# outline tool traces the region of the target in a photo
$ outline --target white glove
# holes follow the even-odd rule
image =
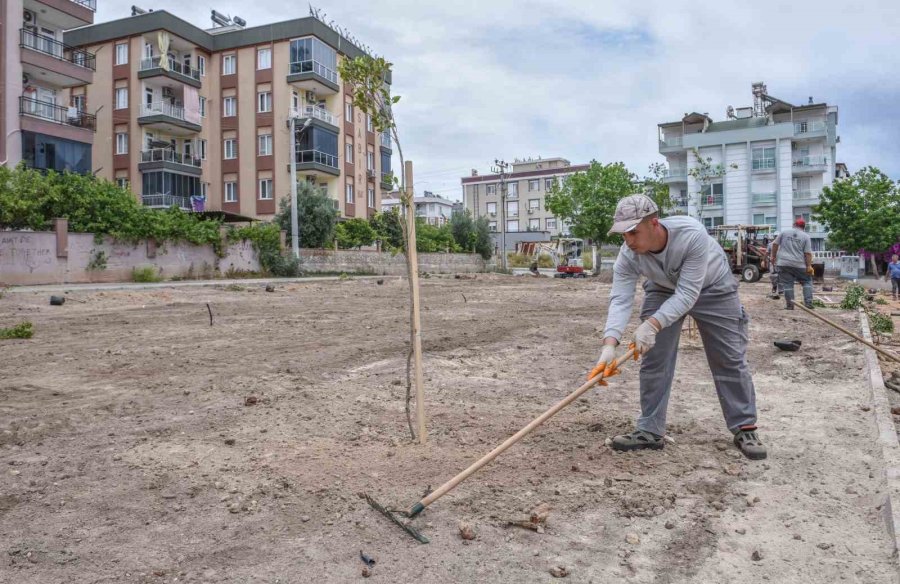
[[[639,352],[643,354],[652,349],[656,341],[656,336],[659,332],[653,324],[648,320],[643,321],[635,331],[634,338],[635,345]]]
[[[614,362],[616,358],[615,351],[616,353],[616,346],[612,345],[604,344],[601,354],[596,366],[588,375],[588,380],[589,380],[606,370],[606,368]]]

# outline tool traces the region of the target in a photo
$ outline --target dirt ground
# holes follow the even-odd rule
[[[542,582],[554,580],[549,570],[564,565],[572,582],[894,582],[898,566],[879,509],[883,485],[862,349],[844,335],[764,297],[768,284],[742,285],[742,295],[751,319],[751,362],[759,399],[761,434],[771,454],[766,462],[748,462],[738,454],[724,425],[700,342],[683,337],[669,414],[671,442],[663,452],[613,453],[604,443],[607,437],[631,429],[638,408],[637,365],[580,400],[434,505],[415,522],[433,543],[421,546],[370,508],[357,494],[367,491],[389,506],[405,509],[580,385],[598,355],[608,283],[480,275],[472,281],[435,276],[422,282],[428,446],[410,444],[403,405],[407,304],[406,283],[398,279],[320,282],[279,286],[273,294],[256,287],[70,293],[63,307],[50,307],[45,293],[11,292],[0,301],[0,327],[28,318],[36,326],[33,340],[0,341],[0,583],[186,582],[354,582],[362,579],[361,551],[376,559],[370,582]],[[505,526],[541,502],[553,506],[544,533]],[[779,352],[771,340],[786,337],[804,341],[797,353]],[[856,312],[827,311],[828,315],[858,331]],[[460,520],[473,526],[477,539],[464,542],[457,533]],[[210,327],[207,301],[216,319]]]

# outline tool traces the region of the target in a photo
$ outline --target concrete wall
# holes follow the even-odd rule
[[[117,243],[108,238],[98,245],[92,234],[66,233],[64,221],[57,232],[30,232],[0,231],[0,285],[19,285],[132,281],[132,269],[153,265],[164,279],[181,278],[212,278],[219,275],[227,276],[228,271],[260,271],[257,255],[250,242],[245,241],[228,246],[224,257],[218,258],[211,246],[196,246],[182,243],[157,246],[152,242],[131,243]],[[302,270],[309,273],[335,272],[401,275],[406,273],[404,256],[374,251],[356,251],[302,250]],[[440,273],[475,272],[485,271],[488,267],[480,256],[469,254],[425,253],[418,256],[421,271]],[[89,267],[102,255],[105,259],[105,268]]]

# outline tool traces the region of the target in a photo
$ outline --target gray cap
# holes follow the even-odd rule
[[[658,212],[658,208],[654,201],[645,195],[637,194],[624,197],[618,202],[614,217],[614,223],[608,233],[624,233],[632,230],[646,217]]]

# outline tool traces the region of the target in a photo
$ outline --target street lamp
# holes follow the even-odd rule
[[[288,121],[288,125],[290,129],[290,158],[291,192],[291,219],[292,241],[292,252],[295,258],[299,259],[299,225],[297,195],[296,156],[296,122],[299,116],[292,114]],[[312,118],[308,117],[300,129],[301,135],[311,124]]]

